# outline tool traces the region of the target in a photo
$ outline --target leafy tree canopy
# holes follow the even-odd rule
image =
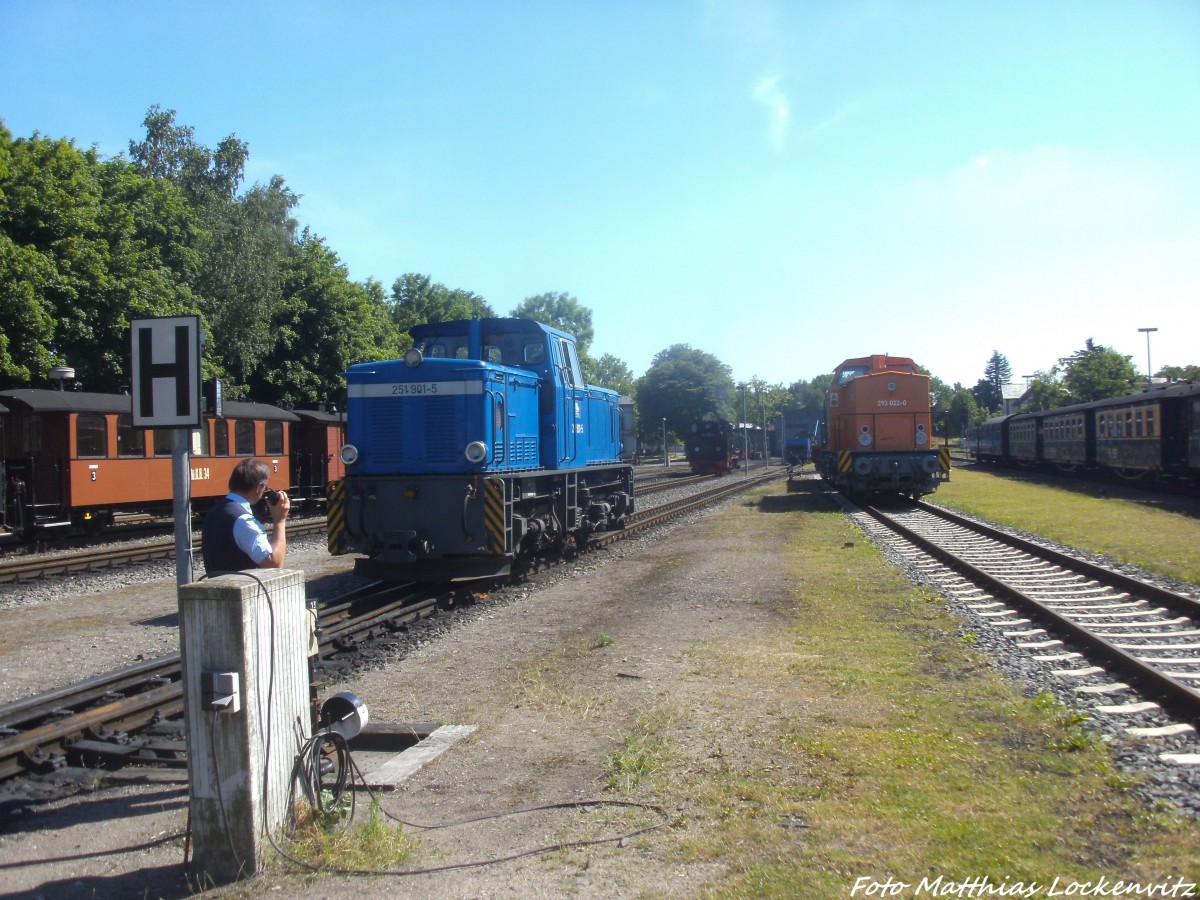
[[[802,380],[793,383],[788,389],[792,399],[793,408],[800,408],[823,409],[825,400],[825,393],[833,378],[833,372],[818,375],[806,381]]]
[[[449,288],[439,283],[434,283],[428,275],[409,273],[396,279],[393,284],[391,298],[391,318],[398,334],[399,353],[411,346],[411,339],[407,332],[416,325],[464,319],[494,317],[495,313],[483,298],[469,291]]]
[[[637,385],[636,397],[641,425],[647,438],[657,434],[664,417],[669,431],[679,435],[695,419],[711,414],[730,420],[734,419],[734,402],[735,390],[731,375],[731,368],[712,354],[693,348],[686,344],[676,344],[658,353]]]
[[[528,297],[509,314],[513,317],[533,320],[557,328],[574,336],[578,353],[582,359],[586,357],[594,336],[591,310],[566,292],[548,292]]]
[[[1011,365],[1005,356],[998,351],[994,350],[985,367],[984,377],[979,381],[973,389],[973,393],[978,406],[986,410],[998,412],[1003,409],[1003,386],[1011,381],[1012,375]]]
[[[380,283],[372,281],[360,285],[349,280],[344,265],[322,239],[305,230],[288,260],[282,286],[285,299],[274,312],[270,330],[276,341],[250,383],[251,396],[270,397],[285,403],[340,403],[345,389],[344,372],[353,363],[398,357],[397,337]]]
[[[1051,409],[1069,405],[1074,402],[1069,391],[1058,374],[1057,367],[1049,371],[1039,371],[1033,376],[1022,404],[1022,409],[1031,411]]]
[[[1168,378],[1184,381],[1200,382],[1200,366],[1194,365],[1189,366],[1163,366],[1156,374],[1157,377]]]
[[[188,282],[200,264],[192,247],[197,233],[187,203],[173,186],[140,176],[126,159],[101,160],[94,150],[79,151],[71,141],[38,136],[13,140],[10,132],[0,124],[0,311],[6,325],[0,343],[0,379],[11,385],[44,383],[49,368],[60,363],[74,367],[80,380],[91,390],[117,390],[127,383],[129,318],[174,314],[194,307],[197,297]]]
[[[631,369],[621,360],[611,354],[606,353],[597,359],[589,357],[579,360],[587,383],[617,391],[621,395],[632,396],[635,390],[636,380]]]
[[[1074,403],[1087,402],[1119,396],[1133,392],[1141,382],[1130,357],[1105,346],[1096,344],[1088,337],[1084,349],[1061,361],[1063,372],[1063,383]]]

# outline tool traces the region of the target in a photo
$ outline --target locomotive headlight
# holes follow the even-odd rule
[[[415,347],[411,347],[403,354],[403,360],[408,367],[414,368],[420,365],[423,361],[423,356],[420,350]]]
[[[487,457],[487,445],[480,441],[474,441],[467,445],[465,452],[465,456],[468,461],[475,464],[481,463],[485,461]]]
[[[352,465],[359,459],[359,452],[355,446],[351,444],[347,444],[340,447],[339,456],[342,462],[347,466]]]

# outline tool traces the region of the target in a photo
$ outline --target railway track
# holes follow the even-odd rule
[[[144,541],[134,544],[116,545],[52,554],[39,554],[26,557],[0,560],[0,585],[36,579],[42,577],[91,571],[129,564],[175,557],[175,543],[173,535],[161,539]],[[651,483],[637,486],[637,496],[648,496],[658,492],[690,485],[714,477],[706,475],[698,476],[679,475],[655,480]],[[324,517],[290,519],[288,525],[289,537],[295,537],[324,531],[327,524]],[[193,548],[198,552],[201,545],[200,534],[194,533]]]
[[[46,774],[67,766],[115,769],[131,763],[176,769],[186,765],[182,720],[183,690],[180,656],[177,652],[0,707],[0,781],[26,774]],[[361,643],[403,629],[441,610],[471,601],[471,596],[437,585],[388,586],[375,584],[327,602],[319,612],[319,671],[327,674],[342,668]],[[590,545],[602,547],[785,474],[780,468],[754,478],[723,479],[708,491],[629,516],[624,530],[597,535]]]
[[[160,559],[175,557],[175,538],[171,537],[137,543],[50,554],[39,554],[0,562],[0,584],[13,583],[53,575],[71,574]],[[298,536],[324,531],[326,526],[325,517],[288,519],[288,537]],[[202,543],[199,533],[193,533],[193,550],[198,551]]]
[[[1137,721],[1139,715],[1163,709],[1177,721],[1151,727],[1131,723],[1124,730],[1136,738],[1193,735],[1200,721],[1200,601],[1070,556],[924,503],[896,509],[867,508],[865,525],[876,537],[895,546],[894,534],[907,544],[899,552],[920,557],[912,561],[923,574],[966,605],[1034,659],[1054,666],[1053,675],[1073,685],[1079,696],[1096,698],[1095,709],[1099,714]],[[1200,754],[1164,754],[1165,760],[1200,765]]]

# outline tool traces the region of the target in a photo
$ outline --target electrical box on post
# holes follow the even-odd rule
[[[241,708],[240,678],[238,672],[203,672],[201,678],[201,703],[204,710],[230,714],[239,712]]]

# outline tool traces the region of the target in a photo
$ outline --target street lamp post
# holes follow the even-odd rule
[[[664,416],[662,419],[662,439],[664,462],[664,466],[670,467],[670,462],[666,436],[666,420]]]
[[[1139,328],[1138,331],[1146,333],[1147,347],[1147,379],[1146,386],[1149,391],[1152,381],[1152,371],[1150,349],[1150,334],[1159,330],[1155,327],[1149,328]]]

